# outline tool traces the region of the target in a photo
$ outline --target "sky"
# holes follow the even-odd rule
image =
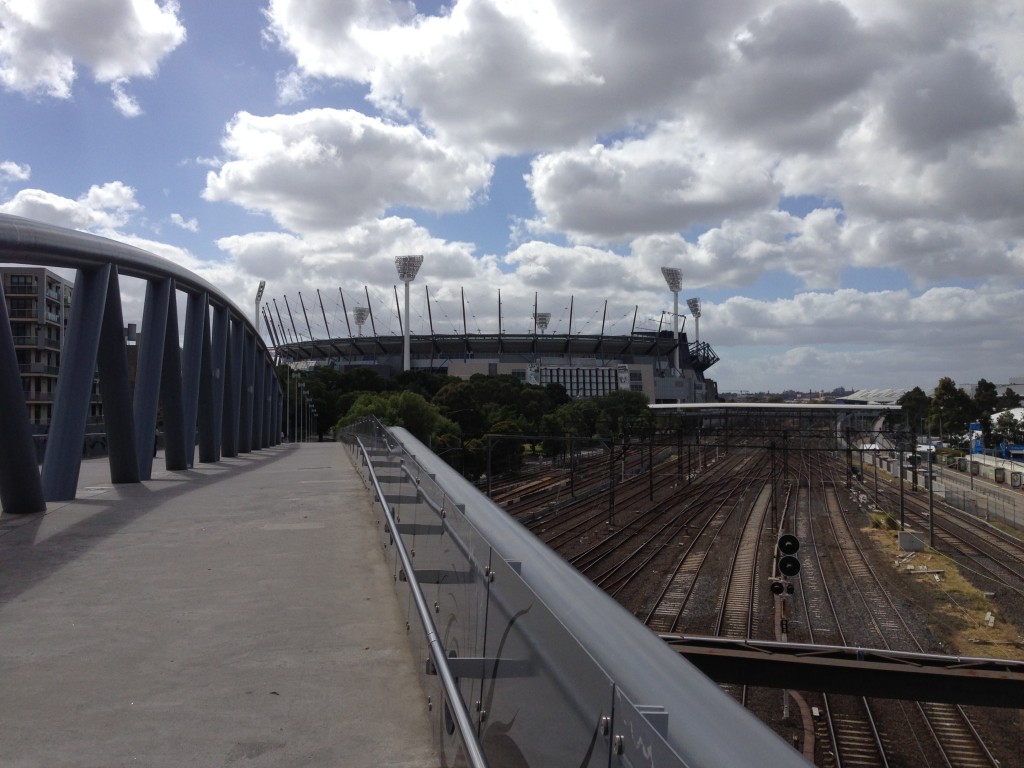
[[[369,302],[378,333],[398,333],[395,256],[422,253],[424,265],[412,285],[411,332],[456,332],[475,331],[504,332],[532,332],[534,310],[551,313],[549,332],[619,333],[672,328],[673,299],[659,268],[681,269],[680,324],[692,343],[698,330],[684,300],[700,298],[699,336],[722,359],[707,372],[722,392],[921,387],[929,393],[944,375],[964,386],[1024,375],[1021,335],[1024,310],[1024,5],[1018,0],[790,0],[458,0],[450,3],[372,0],[0,0],[0,211],[90,232],[137,246],[188,267],[249,309],[261,279],[288,326],[286,297],[301,336],[347,335],[345,310]],[[141,317],[142,287],[124,279],[125,321]]]

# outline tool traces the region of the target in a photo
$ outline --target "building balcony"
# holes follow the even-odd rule
[[[55,399],[55,392],[39,392],[25,391],[24,396],[26,404],[45,403],[52,403]]]
[[[21,374],[56,376],[59,372],[59,367],[48,365],[41,363],[24,363],[19,365],[19,370]]]

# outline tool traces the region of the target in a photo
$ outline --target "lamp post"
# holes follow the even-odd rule
[[[673,372],[678,375],[680,363],[679,348],[679,335],[678,320],[679,316],[678,307],[678,296],[681,289],[681,272],[678,268],[666,267],[661,267],[661,271],[673,296],[673,335],[675,342],[675,346],[673,364]]]
[[[701,315],[701,305],[699,296],[687,300],[687,304],[695,323],[695,343],[699,343],[699,319]]]
[[[403,357],[403,371],[409,371],[411,366],[410,343],[410,283],[416,276],[422,264],[424,256],[420,255],[404,255],[395,257],[395,263],[398,274],[405,287],[405,318],[403,330],[404,334]]]
[[[369,313],[369,307],[357,306],[354,309],[354,317],[358,330],[358,336],[362,338],[363,325],[364,325]]]

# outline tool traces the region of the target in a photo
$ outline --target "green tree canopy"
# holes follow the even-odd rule
[[[955,381],[949,377],[942,377],[935,388],[928,416],[928,428],[933,429],[941,429],[946,433],[960,433],[966,429],[967,425],[978,417],[975,404],[971,397],[961,388],[957,387]],[[982,421],[982,431],[986,430],[985,421]]]
[[[983,378],[977,382],[973,399],[976,416],[980,419],[988,419],[999,410],[999,396],[996,385]]]
[[[919,428],[922,419],[927,417],[931,408],[931,398],[919,387],[915,387],[906,393],[896,402],[902,407],[901,419],[915,430]]]
[[[420,395],[414,392],[399,392],[367,393],[358,397],[346,416],[341,419],[338,426],[344,427],[364,417],[375,416],[383,423],[390,426],[400,426],[407,429],[421,441],[429,443],[435,433],[456,433],[456,426],[443,417],[439,410]]]

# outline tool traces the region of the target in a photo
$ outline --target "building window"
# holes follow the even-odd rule
[[[526,369],[513,369],[511,373],[513,377],[520,381],[525,383],[526,379]]]

